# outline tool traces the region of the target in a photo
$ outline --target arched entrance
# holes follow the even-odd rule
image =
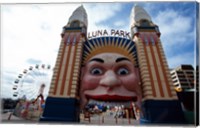
[[[109,123],[110,122],[119,123],[120,121],[124,123],[131,123],[131,119],[139,120],[140,111],[141,105],[142,94],[140,84],[140,79],[137,58],[137,53],[136,48],[134,42],[128,39],[119,37],[101,37],[88,40],[84,44],[83,51],[83,55],[80,80],[80,108],[83,115],[83,120],[88,119],[88,122],[92,120],[90,117],[93,117],[93,120],[97,123]],[[109,122],[106,120],[110,120]]]

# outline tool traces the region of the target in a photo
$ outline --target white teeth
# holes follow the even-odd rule
[[[118,106],[130,107],[131,106],[131,102],[133,101],[118,102],[114,101],[113,102],[103,101],[99,101],[91,99],[88,101],[88,104],[102,105],[107,106],[113,107]]]

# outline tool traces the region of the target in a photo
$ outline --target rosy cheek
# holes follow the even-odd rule
[[[138,80],[135,75],[131,75],[130,73],[130,75],[122,77],[120,77],[121,80],[124,87],[128,89],[129,91],[133,91],[137,90],[138,86]]]
[[[99,82],[101,78],[97,76],[93,76],[89,74],[87,76],[86,74],[82,80],[81,87],[82,85],[83,90],[91,90],[96,88],[99,84]]]

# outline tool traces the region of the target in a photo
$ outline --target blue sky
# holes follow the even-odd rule
[[[68,19],[76,8],[82,4],[78,3],[67,3],[63,4],[2,4],[1,7],[1,85],[2,97],[12,97],[12,84],[17,76],[23,69],[36,64],[49,64],[54,66],[61,39],[60,35],[63,26],[67,24]],[[170,68],[174,68],[182,64],[190,64],[194,65],[195,52],[194,52],[196,40],[196,2],[127,2],[125,3],[83,3],[84,6],[88,15],[88,32],[105,29],[109,30],[112,29],[119,29],[127,31],[130,31],[129,25],[131,9],[136,4],[143,7],[149,14],[153,22],[159,26],[161,34],[161,39],[165,54]]]

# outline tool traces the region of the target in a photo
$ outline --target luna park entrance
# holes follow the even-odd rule
[[[115,125],[113,124],[124,125],[132,124],[136,125],[139,124],[140,115],[140,111],[139,109],[133,101],[124,103],[120,102],[106,102],[102,103],[93,101],[93,102],[88,103],[85,107],[81,112],[80,117],[80,122],[85,124],[96,124]]]

